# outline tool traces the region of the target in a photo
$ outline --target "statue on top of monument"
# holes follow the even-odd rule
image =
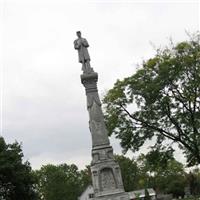
[[[82,69],[84,73],[88,73],[93,72],[93,70],[90,65],[90,57],[87,49],[89,46],[89,45],[86,39],[81,37],[81,33],[82,32],[78,31],[76,33],[78,37],[74,42],[74,47],[77,51],[78,49],[79,62],[82,63]]]

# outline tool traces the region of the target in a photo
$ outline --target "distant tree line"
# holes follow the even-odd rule
[[[0,136],[0,200],[67,200],[73,200],[77,199],[88,185],[91,184],[91,178],[90,167],[86,166],[84,170],[79,170],[77,166],[73,164],[66,164],[54,165],[50,164],[42,166],[39,170],[32,170],[29,162],[23,162],[23,153],[20,144],[16,142],[12,144],[6,144],[3,138]],[[200,169],[198,168],[188,173],[185,170],[183,164],[176,160],[173,155],[173,151],[166,151],[165,149],[158,151],[157,149],[151,151],[145,155],[141,154],[135,161],[122,155],[115,155],[115,160],[119,163],[122,173],[125,190],[130,191],[147,188],[154,188],[157,193],[172,194],[174,197],[183,196],[185,186],[189,187],[192,195],[200,195]]]
[[[69,164],[53,165],[49,164],[44,166],[42,166],[40,170],[32,170],[29,162],[23,162],[23,153],[20,144],[16,142],[12,144],[6,144],[5,140],[0,136],[0,200],[65,200],[74,200],[78,198],[83,191],[91,182],[91,178],[90,174],[89,167],[87,167],[83,170],[79,170],[77,166],[73,164],[67,165]]]

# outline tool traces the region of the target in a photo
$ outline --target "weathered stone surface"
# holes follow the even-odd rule
[[[87,107],[89,115],[89,124],[90,130],[92,137],[92,163],[91,167],[93,187],[94,187],[95,200],[125,200],[129,199],[128,194],[124,192],[124,189],[119,165],[114,161],[113,150],[110,144],[107,131],[105,124],[103,115],[101,107],[101,103],[99,98],[97,86],[98,74],[94,72],[92,73],[85,73],[81,75],[81,81],[85,88],[87,99]]]
[[[98,74],[94,72],[93,73],[85,74],[81,75],[81,81],[84,86],[86,91],[87,101],[87,107],[89,115],[89,126],[92,137],[92,143],[93,147],[99,146],[102,145],[109,145],[109,142],[107,130],[105,124],[101,107],[101,103],[99,97],[97,87]]]

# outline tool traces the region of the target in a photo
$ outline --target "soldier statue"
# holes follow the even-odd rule
[[[89,45],[86,39],[81,37],[81,33],[82,32],[78,31],[76,33],[78,37],[74,42],[74,47],[77,51],[78,49],[79,62],[82,63],[82,67],[83,73],[89,73],[93,71],[90,65],[90,57],[87,49],[89,46]]]

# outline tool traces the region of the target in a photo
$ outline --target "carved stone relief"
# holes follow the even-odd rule
[[[92,134],[92,138],[93,146],[98,145],[105,144],[109,144],[109,141],[107,132],[103,118],[103,113],[102,115],[101,107],[95,102],[97,101],[93,101],[93,103],[91,107],[90,107],[88,111],[89,111],[89,115],[90,119],[89,123],[91,134]]]
[[[116,183],[113,172],[111,168],[105,168],[101,170],[100,173],[100,187],[101,191],[112,190],[112,189],[116,189]]]

